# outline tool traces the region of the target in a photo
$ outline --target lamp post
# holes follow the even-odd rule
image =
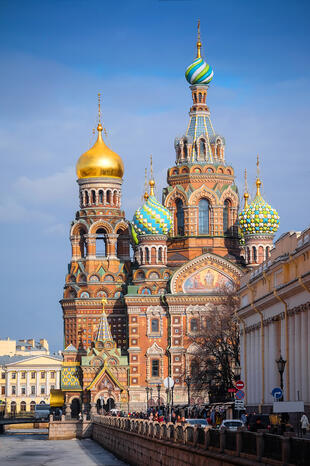
[[[173,409],[174,401],[174,384],[171,389],[171,406]]]
[[[150,391],[150,406],[152,401],[153,395],[153,389],[151,386]]]
[[[149,403],[149,395],[150,389],[151,388],[147,387],[146,387],[145,391],[146,389],[147,401],[147,409],[148,411]]]
[[[190,390],[191,378],[192,377],[188,376],[185,378],[185,382],[187,386],[188,396],[188,404],[190,407]]]
[[[283,401],[284,397],[283,396],[283,375],[285,368],[286,362],[287,361],[283,359],[281,353],[280,356],[278,360],[276,360],[277,365],[279,373],[280,373],[280,387],[282,391],[282,395],[280,399],[280,401]]]
[[[234,367],[234,377],[235,381],[238,381],[240,379],[241,373],[241,368],[239,364],[237,362]]]
[[[161,385],[159,384],[157,384],[158,396],[158,411],[160,408],[160,399]]]

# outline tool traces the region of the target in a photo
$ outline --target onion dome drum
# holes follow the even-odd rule
[[[280,221],[280,218],[276,210],[271,207],[263,198],[260,194],[259,188],[261,183],[259,178],[256,183],[257,187],[257,193],[254,199],[250,205],[242,210],[239,215],[239,222],[240,228],[242,232],[245,236],[248,235],[264,234],[273,235],[278,229]]]

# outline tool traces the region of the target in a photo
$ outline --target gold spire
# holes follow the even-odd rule
[[[145,189],[144,195],[143,197],[145,201],[147,201],[149,197],[149,195],[147,191],[148,189],[147,173],[147,168],[145,168],[145,180],[144,191]]]
[[[101,95],[102,94],[98,93],[98,124],[101,124]]]
[[[257,190],[256,192],[256,196],[260,196],[261,195],[260,190],[261,182],[259,176],[260,172],[259,161],[259,156],[257,153],[257,160],[256,164],[257,168],[257,173],[256,186]]]
[[[247,171],[245,168],[245,175],[244,173],[245,179],[245,184],[244,201],[244,207],[245,209],[248,208],[248,200],[249,196],[248,192],[247,177]]]
[[[201,45],[202,47],[200,36],[200,19],[198,20],[197,33],[197,57],[195,58],[201,58]]]
[[[150,187],[150,196],[154,196],[154,189],[155,183],[153,173],[153,169],[152,154],[150,157],[150,179],[149,183]]]

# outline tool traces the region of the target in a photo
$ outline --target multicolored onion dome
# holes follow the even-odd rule
[[[185,75],[186,79],[191,85],[200,84],[209,84],[212,79],[214,74],[211,66],[206,63],[200,56],[186,69]]]
[[[151,190],[151,194],[147,200],[141,208],[137,209],[134,215],[132,223],[137,235],[156,235],[154,234],[167,235],[172,227],[172,218],[170,213],[168,209],[164,207],[161,203],[157,201]]]
[[[245,207],[239,214],[239,222],[240,228],[244,235],[248,235],[263,234],[273,235],[277,230],[279,226],[280,218],[276,210],[274,209],[267,203],[265,201],[261,195],[259,190],[261,183],[259,178],[256,183],[257,187],[257,193],[254,199],[250,205]]]

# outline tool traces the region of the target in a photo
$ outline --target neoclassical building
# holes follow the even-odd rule
[[[68,404],[74,399],[94,405],[98,400],[106,406],[109,398],[116,406],[132,410],[145,408],[147,399],[146,387],[151,389],[149,403],[156,404],[158,400],[165,401],[166,397],[163,381],[168,375],[174,378],[174,401],[178,404],[188,401],[184,378],[191,373],[191,362],[197,349],[191,339],[220,307],[223,299],[223,289],[238,287],[244,272],[261,258],[260,246],[265,247],[266,241],[256,235],[243,237],[245,244],[241,246],[238,225],[239,196],[233,169],[225,160],[225,139],[213,129],[207,95],[213,75],[212,69],[201,56],[201,42],[198,34],[197,55],[184,74],[190,86],[192,102],[187,127],[183,136],[175,138],[175,161],[167,172],[167,183],[161,200],[156,199],[154,192],[155,181],[152,176],[143,203],[136,211],[132,221],[127,220],[121,206],[124,167],[122,158],[105,145],[100,114],[100,102],[97,140],[93,147],[79,158],[77,165],[80,207],[71,226],[70,235],[72,254],[61,302],[63,311],[65,342],[63,375],[73,373],[72,385],[63,383]],[[98,330],[104,318],[112,334],[98,339]],[[202,394],[193,402],[207,402],[207,395]],[[104,377],[111,389],[108,393],[103,382]],[[109,362],[113,360],[110,350],[114,351],[113,368]],[[253,255],[253,247],[257,248],[257,256]],[[269,234],[267,243],[271,247]],[[102,310],[102,298],[105,302]]]
[[[261,409],[266,412],[270,412],[274,400],[271,393],[273,388],[281,386],[281,380],[277,362],[282,357],[286,362],[283,374],[283,393],[284,401],[304,401],[306,410],[309,414],[310,406],[310,349],[309,345],[310,331],[310,227],[302,232],[289,232],[283,235],[276,241],[267,258],[251,271],[242,277],[240,290],[241,304],[238,314],[241,331],[241,356],[242,376],[245,383],[246,402],[249,408],[253,410]]]

